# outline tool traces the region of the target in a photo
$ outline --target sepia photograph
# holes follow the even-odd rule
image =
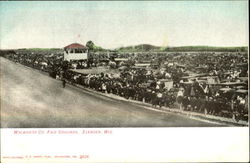
[[[206,129],[212,127],[217,131],[218,127],[226,130],[231,127],[247,129],[249,125],[249,96],[248,92],[249,62],[248,50],[249,32],[248,1],[244,0],[226,1],[51,1],[13,1],[0,1],[0,85],[1,131],[14,136],[16,140],[26,135],[74,135],[80,139],[79,135],[105,135],[100,139],[104,139],[107,135],[122,132],[135,129],[141,135],[147,127],[149,132],[156,133],[166,132],[174,130],[188,135],[186,129],[198,128],[197,134],[208,133]],[[6,162],[26,159],[32,157],[48,159],[52,156],[15,156],[5,155]],[[87,159],[92,156],[81,154],[79,160]],[[64,156],[57,156],[74,159],[79,156]],[[165,157],[158,157],[161,161],[165,161]],[[10,141],[6,136],[4,140]],[[249,139],[244,142],[249,144]],[[137,161],[131,157],[131,161]]]

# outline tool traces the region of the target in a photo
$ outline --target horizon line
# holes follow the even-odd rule
[[[249,47],[248,45],[232,46],[222,46],[206,45],[189,45],[173,46],[161,46],[155,45],[145,43],[141,44],[133,45],[122,46],[115,48],[103,48],[102,46],[96,45],[104,49],[105,50],[113,50],[118,49],[124,47],[124,48],[129,47],[144,45],[149,45],[159,47],[173,48],[186,47],[206,47],[223,48],[234,48],[245,47]],[[24,47],[20,48],[9,48],[11,49],[5,48],[0,48],[0,50],[11,50],[28,49],[63,49],[63,47]],[[76,42],[74,43],[79,43],[77,42]]]

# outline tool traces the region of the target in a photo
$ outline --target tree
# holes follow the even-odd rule
[[[94,46],[95,46],[93,42],[91,40],[86,43],[86,48],[87,46],[90,51],[94,50]]]

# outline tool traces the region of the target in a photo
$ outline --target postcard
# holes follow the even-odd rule
[[[249,103],[248,34],[248,1],[226,1],[54,1],[0,2],[0,53],[1,137],[1,163],[21,162],[174,162],[249,162]]]

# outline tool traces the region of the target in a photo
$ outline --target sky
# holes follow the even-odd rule
[[[231,1],[114,1],[66,1],[62,2],[56,1],[52,2],[48,1],[42,2],[35,1],[17,2],[11,2],[5,1],[0,3],[0,48],[5,49],[28,48],[61,48],[75,42],[86,44],[87,41],[91,40],[97,45],[102,47],[111,49],[125,46],[143,44],[150,44],[158,46],[188,46],[192,45],[223,46],[248,46],[248,1]]]

